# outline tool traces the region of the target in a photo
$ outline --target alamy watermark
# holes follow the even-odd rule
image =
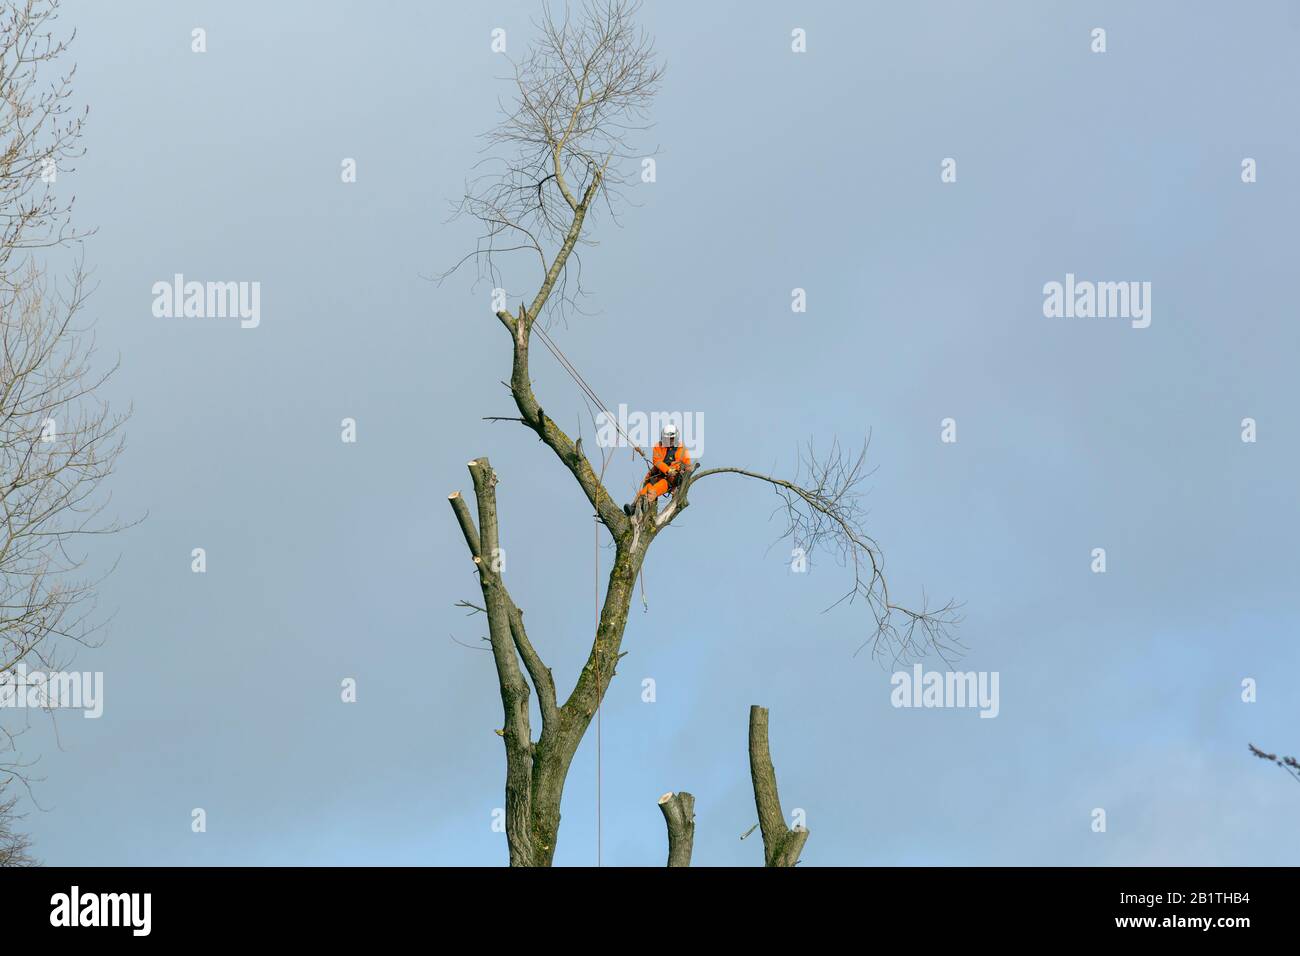
[[[694,459],[704,455],[704,414],[699,412],[656,411],[648,413],[639,411],[629,412],[627,404],[619,404],[616,418],[602,411],[596,415],[597,443],[600,448],[628,447],[630,443],[647,451],[657,442],[665,425],[672,424],[678,428],[679,441],[691,454]]]
[[[67,893],[56,893],[51,898],[50,925],[54,927],[121,927],[131,929],[133,936],[139,937],[150,936],[152,893],[101,893],[83,892],[74,884]]]
[[[159,281],[154,283],[151,290],[153,295],[152,314],[159,318],[240,318],[241,328],[256,328],[260,323],[260,281],[186,281],[183,274],[176,273],[171,282]]]
[[[996,718],[1000,712],[999,693],[999,672],[986,672],[924,671],[921,664],[917,662],[910,671],[897,671],[891,677],[891,704],[896,708],[979,708],[981,718]]]
[[[1074,273],[1066,273],[1065,282],[1050,281],[1043,285],[1044,302],[1043,315],[1049,318],[1111,318],[1130,319],[1132,328],[1148,328],[1151,323],[1151,281],[1094,282],[1076,279]]]
[[[82,709],[84,718],[97,719],[103,715],[103,672],[55,672],[29,671],[24,662],[19,662],[14,669],[0,671],[0,708],[43,709]]]

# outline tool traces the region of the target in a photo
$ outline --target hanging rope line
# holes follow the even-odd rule
[[[641,447],[633,443],[622,427],[617,418],[601,400],[594,390],[586,381],[540,324],[533,325],[533,331],[537,332],[543,343],[588,398],[605,414],[606,420],[612,422],[620,435],[634,451],[653,467],[652,463]]]
[[[603,860],[602,779],[602,756],[603,750],[601,716],[603,697],[601,682],[603,659],[600,637],[600,528],[602,521],[599,514],[595,514],[593,529],[594,603],[595,627],[596,687],[597,691],[596,714],[597,731],[596,782],[597,866],[601,868]],[[602,465],[598,480],[602,487],[610,456],[602,451]]]

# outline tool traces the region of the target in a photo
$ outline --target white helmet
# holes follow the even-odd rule
[[[662,440],[664,444],[676,445],[678,437],[678,430],[675,424],[669,422],[664,425],[662,431]]]

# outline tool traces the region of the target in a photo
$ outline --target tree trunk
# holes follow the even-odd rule
[[[478,572],[502,701],[505,726],[501,732],[507,755],[505,824],[511,866],[549,866],[554,860],[563,790],[570,764],[614,676],[637,577],[654,534],[651,514],[634,525],[625,523],[616,542],[616,552],[593,646],[571,694],[561,707],[557,702],[553,678],[528,639],[523,623],[523,613],[514,603],[493,558],[500,553],[495,485],[498,480],[486,457],[469,462],[476,493],[479,526],[477,530],[464,500],[457,491],[448,496]],[[539,739],[532,741],[529,708],[529,686],[518,664],[521,658],[538,693],[543,726]],[[556,444],[569,441],[556,429]]]

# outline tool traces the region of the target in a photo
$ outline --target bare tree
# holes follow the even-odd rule
[[[70,226],[71,200],[63,202],[56,193],[57,179],[81,153],[78,144],[85,115],[72,113],[69,100],[75,67],[53,75],[71,40],[57,40],[52,29],[58,0],[8,2],[0,11],[0,270],[0,673],[11,672],[20,662],[54,671],[60,667],[61,649],[92,642],[98,623],[94,611],[95,580],[87,575],[81,539],[117,530],[118,524],[101,518],[108,500],[99,489],[120,454],[123,416],[113,414],[97,393],[116,366],[94,372],[95,342],[79,319],[88,289],[79,261],[65,282],[49,280],[38,250],[79,242],[81,236]],[[26,777],[16,758],[0,764],[0,785]],[[0,753],[15,751],[19,728],[0,725]],[[0,817],[13,809],[10,801],[0,804]],[[26,693],[26,688],[9,686],[7,693]]]
[[[23,818],[17,809],[18,799],[17,794],[6,794],[8,781],[0,781],[0,867],[25,867],[39,865],[31,853],[31,840],[27,835],[13,831],[13,826]]]
[[[835,444],[824,458],[808,450],[795,477],[787,479],[737,467],[719,467],[684,475],[668,506],[625,515],[582,448],[544,411],[533,390],[528,360],[534,334],[568,367],[546,329],[548,317],[576,305],[581,294],[577,249],[589,239],[598,210],[614,218],[630,182],[625,166],[638,154],[630,140],[644,125],[662,73],[651,42],[635,24],[636,3],[609,0],[585,5],[577,15],[543,13],[535,47],[514,70],[514,99],[503,122],[485,138],[488,154],[457,208],[481,223],[478,247],[444,276],[472,260],[482,277],[500,286],[506,256],[521,253],[538,263],[537,290],[529,302],[494,313],[511,338],[512,369],[509,387],[519,415],[510,417],[537,435],[571,474],[613,542],[614,557],[591,650],[571,692],[561,703],[554,679],[525,629],[523,612],[511,598],[497,560],[501,543],[496,492],[497,477],[486,457],[469,461],[478,525],[460,491],[448,496],[479,577],[483,604],[461,603],[486,615],[505,717],[502,733],[506,754],[506,831],[511,865],[550,865],[555,854],[563,787],[570,763],[616,671],[635,581],[651,544],[688,506],[689,493],[702,478],[730,473],[771,485],[789,522],[785,535],[807,551],[828,548],[851,569],[853,582],[842,600],[865,602],[873,623],[867,642],[876,654],[892,661],[933,650],[954,651],[955,606],[913,610],[894,602],[886,585],[880,549],[863,529],[860,496],[866,454],[848,456]],[[759,806],[765,834],[778,842],[765,853],[771,865],[791,865],[803,843],[778,834],[774,820]],[[535,691],[542,727],[533,740],[529,701]],[[569,367],[588,399],[607,412],[576,370]]]

